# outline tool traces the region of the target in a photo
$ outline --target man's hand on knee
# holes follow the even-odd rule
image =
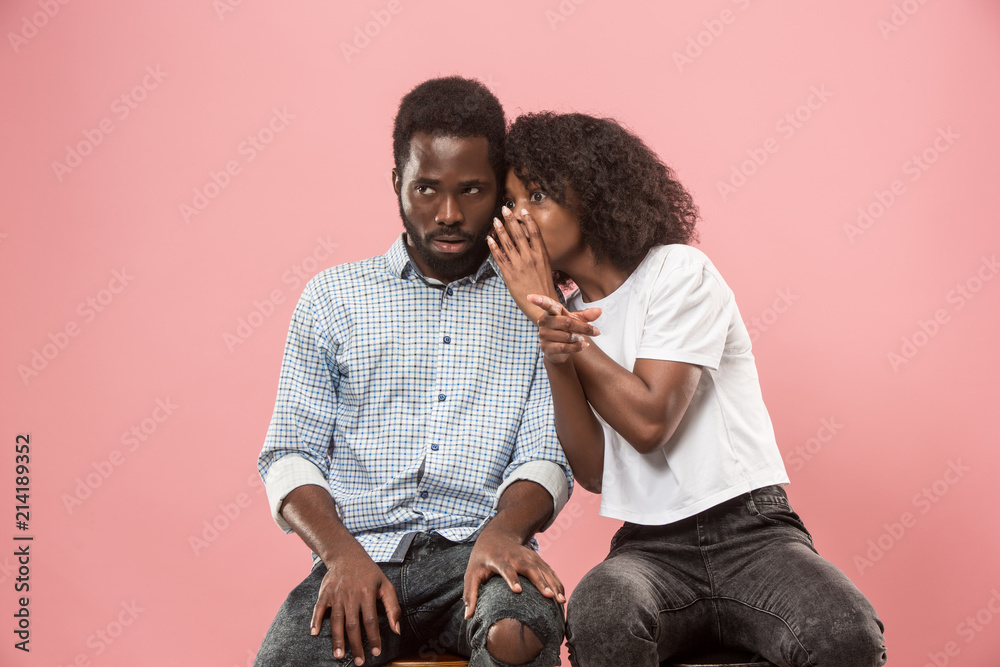
[[[466,572],[463,598],[466,605],[465,619],[471,618],[475,610],[480,586],[495,574],[501,576],[513,592],[520,593],[522,588],[518,575],[522,575],[532,582],[544,596],[555,599],[561,603],[565,602],[563,585],[549,565],[534,551],[499,531],[490,531],[488,526],[478,538],[472,551]]]
[[[340,520],[334,500],[327,489],[313,484],[305,484],[294,489],[286,496],[279,510],[290,526],[323,561],[328,569],[321,583],[312,616],[310,632],[314,636],[319,634],[325,614],[330,610],[334,656],[341,660],[345,654],[345,630],[356,665],[364,664],[364,650],[361,635],[362,624],[373,655],[379,655],[382,649],[377,614],[377,600],[382,601],[391,628],[399,635],[401,613],[395,590],[391,583]]]
[[[394,587],[379,567],[360,546],[339,556],[330,564],[321,584],[311,621],[311,635],[318,635],[326,612],[330,611],[334,657],[341,660],[345,655],[345,632],[356,665],[362,665],[365,660],[361,632],[362,626],[368,639],[372,655],[376,656],[382,653],[377,611],[377,601],[381,600],[386,612],[390,627],[399,635],[401,610]]]
[[[522,575],[532,582],[545,597],[554,598],[560,603],[566,603],[563,585],[549,565],[534,551],[524,545],[552,514],[552,497],[544,487],[530,480],[518,480],[508,487],[499,500],[497,513],[480,534],[472,551],[466,573],[463,597],[466,605],[465,619],[471,618],[474,612],[480,586],[496,573],[503,578],[514,593],[521,593],[521,586],[518,575]]]

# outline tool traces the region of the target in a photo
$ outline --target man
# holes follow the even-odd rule
[[[455,652],[470,656],[471,665],[556,665],[563,636],[563,585],[532,547],[534,533],[549,525],[568,498],[573,479],[555,433],[551,398],[533,323],[523,316],[509,295],[484,243],[498,202],[498,183],[503,174],[504,113],[498,100],[479,82],[452,77],[423,82],[403,98],[395,120],[393,180],[405,231],[385,255],[328,269],[308,283],[292,317],[273,416],[258,464],[276,523],[287,532],[295,531],[314,552],[314,570],[289,595],[264,639],[255,665],[384,665],[403,653]]]

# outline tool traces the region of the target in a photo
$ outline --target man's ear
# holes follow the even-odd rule
[[[391,172],[392,176],[392,185],[395,192],[398,196],[401,193],[402,179],[398,172],[396,168],[394,167]]]

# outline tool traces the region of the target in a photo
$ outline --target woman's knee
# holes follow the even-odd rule
[[[642,581],[625,573],[607,568],[596,568],[585,576],[574,590],[567,604],[567,637],[576,643],[585,642],[590,638],[597,640],[602,637],[607,638],[609,633],[642,636],[651,634],[656,621],[656,610],[649,600],[649,592],[644,589]]]
[[[881,622],[877,618],[863,614],[855,614],[834,621],[831,627],[814,637],[809,652],[812,662],[818,665],[850,665],[854,667],[880,667],[886,664],[887,656],[883,632],[884,628]]]

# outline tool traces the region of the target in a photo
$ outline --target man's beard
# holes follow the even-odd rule
[[[477,235],[461,230],[445,227],[430,233],[426,237],[422,236],[408,219],[400,203],[400,213],[408,239],[407,249],[415,250],[425,265],[450,281],[473,274],[490,253],[486,241],[490,228],[489,224]],[[441,236],[459,236],[471,242],[468,249],[462,254],[452,257],[443,257],[432,252],[430,245],[434,239]]]

